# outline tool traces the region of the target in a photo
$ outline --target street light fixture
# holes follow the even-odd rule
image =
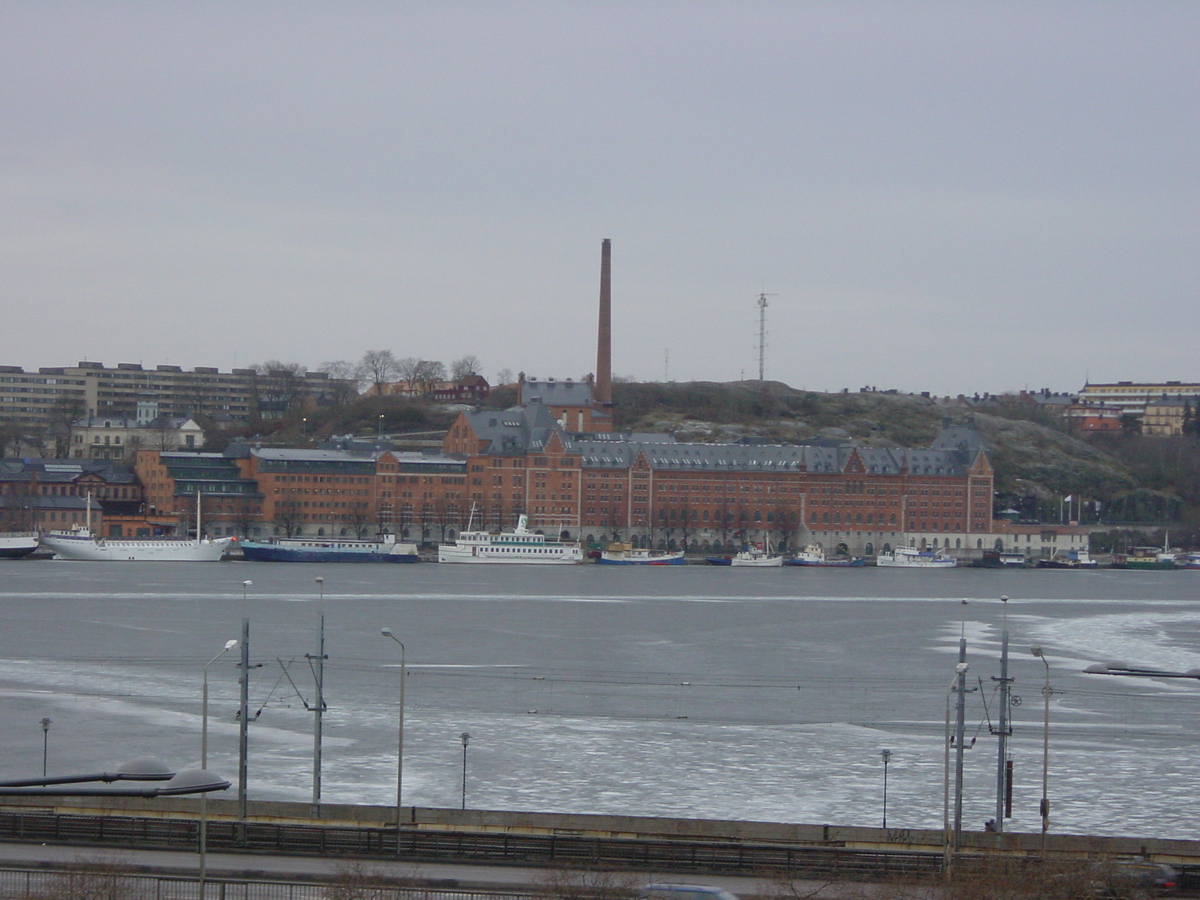
[[[400,853],[400,845],[399,832],[401,823],[403,776],[403,751],[404,729],[406,668],[405,659],[405,645],[398,639],[390,628],[386,627],[381,629],[381,634],[395,642],[400,648],[400,677],[399,700],[398,744],[396,804],[397,824],[397,853]]]
[[[175,796],[227,789],[231,783],[203,770],[188,770],[176,773],[157,760],[147,757],[141,757],[124,764],[112,773],[96,773],[0,782],[0,796],[110,796],[143,797]],[[109,785],[116,781],[165,782],[162,787],[79,787],[84,784],[99,782]]]
[[[468,744],[470,739],[469,733],[464,732],[459,735],[463,748],[462,779],[462,802],[461,809],[465,810],[466,794],[467,751]]]
[[[888,767],[892,753],[891,749],[884,749],[880,751],[883,764],[883,801],[882,826],[885,830],[887,826],[887,796],[888,774]]]
[[[43,770],[42,774],[44,778],[47,773],[48,743],[48,732],[50,724],[52,724],[52,720],[47,717],[41,718],[41,725],[43,732]]]
[[[226,642],[222,650],[206,663],[203,670],[202,708],[201,761],[201,771],[207,771],[208,696],[208,669],[215,661],[238,645],[236,638]],[[198,841],[199,865],[199,888],[200,900],[204,900],[206,868],[206,794],[202,794],[200,802],[200,817]]]
[[[1041,660],[1045,668],[1045,682],[1043,687],[1044,707],[1043,734],[1042,791],[1040,804],[1041,824],[1041,844],[1043,855],[1046,851],[1049,820],[1048,775],[1049,724],[1050,699],[1052,692],[1049,679],[1050,673],[1049,665],[1041,646],[1033,646],[1030,653]]]

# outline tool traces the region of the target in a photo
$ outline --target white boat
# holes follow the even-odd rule
[[[844,556],[827,557],[822,546],[818,544],[809,544],[785,561],[785,565],[798,566],[844,567],[860,567],[865,565],[865,558]]]
[[[955,558],[949,555],[943,550],[934,551],[928,550],[920,550],[914,547],[901,547],[892,552],[880,552],[876,558],[876,565],[880,567],[935,568],[952,568],[956,566],[957,562]]]
[[[36,532],[13,532],[11,533],[0,533],[0,558],[17,558],[25,556],[36,550],[39,545],[39,539]]]
[[[598,564],[613,565],[683,565],[687,562],[683,551],[670,551],[645,548],[634,548],[629,542],[614,542],[595,559]]]
[[[41,544],[54,552],[57,558],[67,560],[108,561],[177,561],[214,562],[222,558],[233,541],[232,537],[213,539],[198,537],[194,539],[147,538],[133,539],[96,537],[90,530],[91,494],[88,494],[87,522],[71,531],[46,533],[41,536]],[[197,508],[197,534],[200,534],[199,502]]]
[[[740,551],[731,558],[730,565],[734,567],[777,567],[782,566],[784,561],[782,556],[772,556],[767,548],[760,544],[753,544]]]
[[[485,531],[462,531],[454,544],[440,544],[438,550],[438,562],[445,563],[490,564],[579,564],[584,558],[580,542],[547,541],[545,535],[527,531],[527,515],[521,514],[515,531],[495,534]]]

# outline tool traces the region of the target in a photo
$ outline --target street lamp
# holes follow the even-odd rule
[[[883,764],[883,803],[882,826],[885,830],[887,826],[887,795],[888,773],[888,767],[892,753],[891,749],[884,749],[880,751]]]
[[[235,638],[226,642],[222,650],[206,663],[203,670],[202,707],[201,762],[201,770],[207,771],[208,691],[208,669],[214,662],[239,644]],[[199,888],[200,900],[204,900],[206,868],[206,795],[202,793],[200,803],[200,817],[198,841],[199,863]]]
[[[48,741],[48,732],[50,724],[52,724],[52,720],[47,717],[41,718],[41,725],[43,732],[43,770],[42,774],[44,778],[47,773]]]
[[[395,642],[400,648],[400,679],[399,702],[398,747],[396,802],[397,824],[397,854],[400,850],[399,830],[401,822],[403,775],[403,753],[406,669],[405,658],[405,645],[395,635],[390,628],[385,627],[381,629],[381,634]]]
[[[379,414],[377,421],[377,433],[379,438],[382,438],[382,431],[384,419],[385,418],[384,414]]]
[[[467,749],[470,737],[469,733],[464,732],[460,734],[460,739],[462,743],[463,751],[462,774],[462,804],[461,808],[465,811],[466,793],[467,752]]]
[[[1047,835],[1049,823],[1048,773],[1049,725],[1050,698],[1052,693],[1049,679],[1050,671],[1049,665],[1041,646],[1033,646],[1030,653],[1041,660],[1045,668],[1045,682],[1043,687],[1044,705],[1042,779],[1042,794],[1040,804],[1042,844],[1043,855],[1047,848]]]

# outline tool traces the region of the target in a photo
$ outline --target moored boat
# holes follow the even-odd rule
[[[794,566],[852,567],[858,567],[865,566],[866,561],[864,557],[837,556],[827,557],[823,548],[820,544],[809,544],[789,558],[785,560],[785,565]]]
[[[29,555],[39,547],[39,539],[36,532],[12,532],[10,533],[0,533],[0,559],[7,558],[19,558]]]
[[[1181,562],[1180,568],[1200,570],[1200,552],[1193,551],[1186,554],[1186,556]]]
[[[1022,551],[1008,551],[984,550],[981,559],[972,564],[977,567],[992,568],[1028,568],[1031,562]]]
[[[199,502],[197,506],[196,539],[156,538],[105,538],[95,536],[90,529],[91,497],[89,493],[86,523],[70,531],[44,533],[40,539],[41,545],[53,551],[57,559],[89,561],[178,561],[211,562],[219,561],[226,553],[235,538],[229,537],[212,539],[201,537]]]
[[[957,564],[956,559],[948,554],[944,549],[936,551],[928,550],[920,550],[914,547],[898,547],[895,551],[878,553],[875,564],[880,567],[915,568],[954,568]]]
[[[1072,569],[1095,569],[1099,567],[1097,561],[1092,559],[1087,550],[1067,550],[1056,554],[1052,557],[1047,559],[1038,559],[1037,568]]]
[[[1178,566],[1175,551],[1159,550],[1155,548],[1133,548],[1130,552],[1114,554],[1111,567],[1119,569],[1175,570]]]
[[[583,561],[583,552],[578,541],[550,541],[542,534],[527,530],[527,516],[522,514],[514,531],[495,534],[485,531],[463,531],[453,544],[441,544],[438,548],[438,561],[444,563],[487,564],[577,564]]]
[[[41,543],[55,553],[56,558],[68,560],[107,561],[111,560],[130,561],[180,561],[211,562],[220,560],[233,541],[233,537],[190,539],[114,539],[98,538],[84,525],[70,532],[53,532],[42,535]]]
[[[684,551],[669,551],[646,548],[634,548],[629,542],[614,542],[595,559],[598,564],[615,565],[685,565]]]
[[[345,562],[374,563],[414,563],[420,560],[417,547],[414,543],[398,543],[394,535],[388,534],[372,540],[311,538],[279,538],[268,542],[238,541],[244,558],[251,561],[340,563]]]
[[[783,557],[779,555],[771,555],[769,549],[760,544],[754,544],[748,546],[733,556],[730,561],[730,565],[734,567],[778,567],[783,565]]]

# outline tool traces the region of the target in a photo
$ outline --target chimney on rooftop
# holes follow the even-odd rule
[[[594,406],[606,410],[612,408],[611,363],[611,241],[605,238],[602,243],[597,363],[593,398]]]

